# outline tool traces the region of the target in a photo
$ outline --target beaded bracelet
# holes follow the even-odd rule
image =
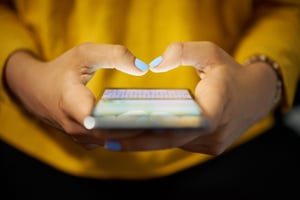
[[[246,60],[244,64],[247,65],[251,64],[255,62],[264,62],[270,65],[275,72],[277,76],[276,91],[273,101],[273,104],[275,108],[280,102],[282,97],[283,89],[283,84],[282,73],[281,75],[279,64],[274,61],[265,55],[259,54],[260,55],[255,55],[250,57]]]

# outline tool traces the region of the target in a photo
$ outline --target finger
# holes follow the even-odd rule
[[[105,140],[100,139],[96,139],[88,135],[84,134],[80,135],[73,135],[71,136],[73,141],[79,144],[84,144],[82,145],[91,144],[95,144],[103,146],[105,142],[103,141]]]
[[[101,68],[105,68],[116,69],[125,73],[138,76],[142,75],[146,73],[148,69],[148,65],[142,61],[138,59],[125,47],[121,45],[99,44],[89,43],[85,43],[75,47],[75,56],[83,56],[84,60],[84,65],[89,67],[89,73],[92,73]]]
[[[228,87],[223,83],[226,81],[222,80],[225,78],[220,70],[212,70],[210,77],[204,79],[199,82],[198,83],[195,90],[195,98],[197,102],[203,111],[203,115],[209,123],[209,128],[208,132],[210,133],[214,132],[217,128],[227,122],[227,118],[223,118],[225,111],[226,107],[228,104],[230,95]]]
[[[180,147],[181,149],[192,152],[203,153],[210,155],[218,155],[222,153],[225,150],[224,145],[224,141],[222,141],[221,136],[223,135],[224,131],[223,129],[219,130],[218,130],[213,133],[209,135],[204,135],[200,136],[194,140],[188,143],[187,143]]]
[[[91,92],[83,85],[81,83],[77,83],[75,84],[70,86],[70,87],[64,90],[67,92],[64,92],[63,96],[59,103],[60,108],[61,108],[66,115],[75,121],[83,127],[83,124],[85,117],[89,116],[92,111],[95,102],[95,98]]]
[[[161,58],[159,57],[150,63],[150,69],[155,72],[162,72],[174,69],[179,66],[193,66],[200,72],[199,74],[202,80],[198,84],[195,91],[195,97],[201,108],[203,109],[204,115],[210,123],[210,131],[213,132],[219,124],[229,97],[227,85],[229,78],[225,76],[226,72],[225,64],[233,60],[228,54],[216,45],[210,42],[186,42],[182,43],[174,43],[169,46],[164,53]],[[205,79],[204,76],[209,69],[210,76],[205,76]],[[220,66],[217,71],[214,66]],[[230,64],[227,66],[234,66]]]
[[[181,133],[165,132],[163,133],[144,133],[132,138],[115,141],[106,141],[105,145],[104,146],[107,150],[114,151],[138,151],[159,150],[173,148],[180,146],[194,139],[199,136],[199,133],[195,134],[191,133]]]
[[[72,140],[83,147],[88,150],[92,150],[105,145],[105,141],[110,140],[118,140],[132,137],[137,135],[137,133],[136,131],[132,132],[128,132],[126,131],[122,132],[118,131],[99,131],[95,130],[95,131],[84,134],[79,134],[73,135],[71,136]]]
[[[95,130],[94,133],[95,137],[100,138],[104,140],[118,140],[135,137],[136,136],[144,132],[143,130],[126,130],[128,129],[122,130],[114,130],[110,129],[108,130],[98,130],[100,131]]]
[[[196,68],[201,70],[205,69],[205,67],[214,65],[215,64],[219,64],[223,61],[223,57],[228,55],[221,48],[214,44],[210,42],[176,42],[169,45],[165,52],[164,52],[162,56],[155,59],[150,63],[150,70],[154,72],[165,72],[173,69],[179,66],[192,66]]]
[[[81,144],[83,147],[84,148],[87,150],[93,150],[98,148],[102,146],[98,144],[94,144],[92,143],[90,144]]]
[[[196,139],[188,143],[187,143],[180,147],[181,148],[188,151],[194,152],[203,153],[211,155],[219,155],[226,151],[241,134],[244,130],[239,128],[231,123],[230,125],[227,125],[219,127],[215,132],[209,135],[202,135],[200,136]]]

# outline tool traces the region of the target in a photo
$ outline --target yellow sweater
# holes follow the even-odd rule
[[[132,53],[145,62],[149,62],[154,58],[160,55],[171,42],[180,41],[193,41],[208,40],[216,43],[234,56],[238,62],[242,62],[251,55],[258,53],[263,53],[274,59],[280,64],[284,79],[285,95],[284,109],[288,109],[293,103],[294,93],[300,70],[300,17],[299,0],[281,1],[270,1],[263,6],[254,4],[251,0],[147,0],[65,0],[58,1],[48,0],[15,0],[15,11],[1,4],[0,11],[0,75],[3,80],[3,69],[6,60],[11,53],[18,49],[28,49],[36,53],[45,60],[51,60],[75,45],[88,41],[98,43],[124,44]],[[171,174],[206,161],[212,157],[204,154],[188,152],[178,149],[144,152],[109,152],[102,148],[91,151],[86,151],[71,141],[60,132],[39,122],[24,112],[21,106],[15,102],[1,82],[0,93],[0,139],[12,145],[30,155],[60,170],[78,176],[98,178],[113,178],[132,179],[151,178]],[[170,72],[159,74],[149,73],[141,77],[133,77],[114,70],[101,69],[87,85],[96,96],[100,95],[104,87],[148,87],[189,88],[193,91],[196,84],[199,79],[192,68],[181,67]],[[273,122],[272,117],[268,117],[254,126],[235,143],[233,147],[251,139],[271,126]],[[260,4],[265,1],[255,1]]]

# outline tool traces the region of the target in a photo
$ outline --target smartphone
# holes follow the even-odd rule
[[[207,120],[204,118],[202,110],[197,103],[188,89],[146,89],[112,88],[107,88],[100,99],[97,103],[91,115],[85,118],[84,125],[87,129],[200,129],[207,128],[208,124]]]

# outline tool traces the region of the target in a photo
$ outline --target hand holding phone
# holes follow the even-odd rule
[[[201,109],[190,93],[189,89],[122,89],[113,88],[105,90],[103,95],[95,107],[91,116],[86,117],[84,121],[84,126],[88,129],[200,129],[207,128],[208,124],[204,117]]]

